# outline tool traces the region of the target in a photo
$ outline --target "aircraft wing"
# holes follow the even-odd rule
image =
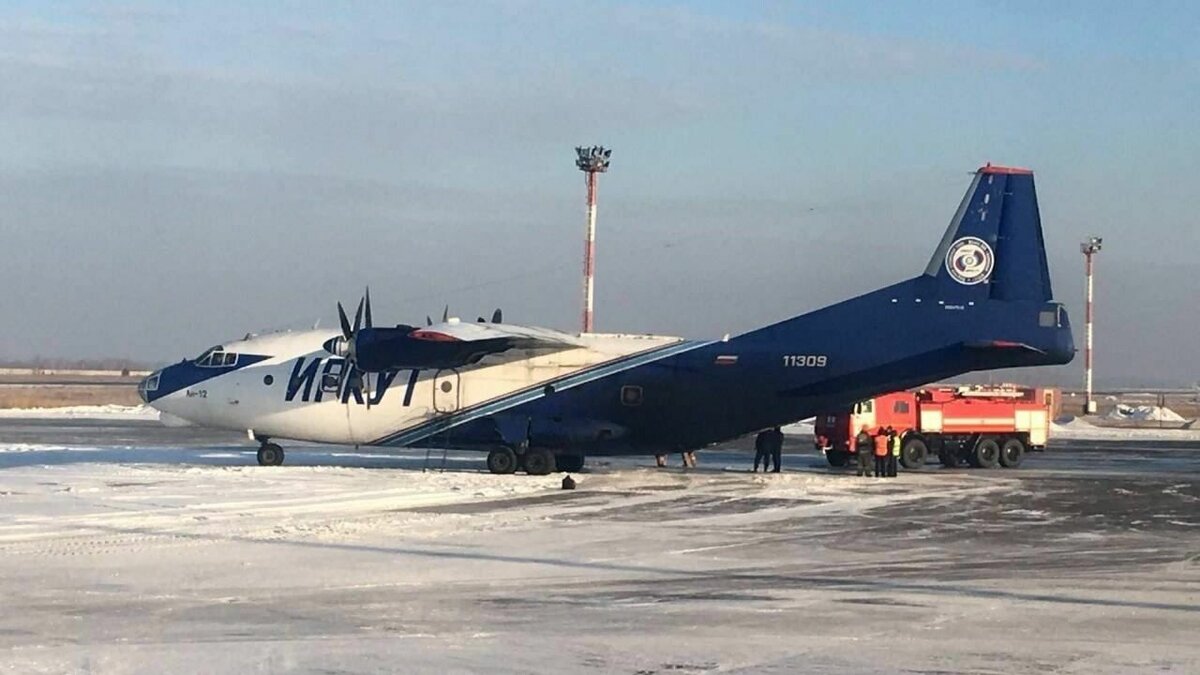
[[[504,324],[458,322],[452,320],[424,327],[364,328],[356,337],[356,353],[358,367],[367,372],[406,368],[455,368],[475,363],[486,356],[516,349],[551,351],[571,349],[582,345],[576,336],[548,329]]]
[[[408,336],[414,339],[436,342],[483,342],[502,340],[510,344],[512,348],[570,348],[583,345],[577,337],[563,332],[538,327],[491,323],[471,323],[451,320],[415,330]]]

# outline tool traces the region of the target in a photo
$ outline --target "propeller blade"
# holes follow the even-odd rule
[[[449,304],[445,305],[442,317],[442,321],[443,323],[448,322],[449,317],[448,310],[448,305]]]
[[[340,302],[338,302],[337,307],[339,316],[339,320],[343,335],[346,340],[349,340],[352,334],[352,330],[346,314]]]
[[[367,285],[365,295],[365,327],[369,328],[373,327],[372,315],[370,298],[369,287]]]
[[[485,318],[481,316],[477,318],[477,322],[480,323],[486,323],[486,320],[484,319]]]
[[[431,317],[427,314],[426,321],[426,325],[428,326],[432,326],[432,321]]]
[[[364,305],[363,299],[360,302],[357,308],[353,326],[353,330],[355,334],[357,334],[362,325],[361,322],[363,313]]]
[[[502,323],[502,312],[500,308],[498,308],[492,313],[491,323]]]

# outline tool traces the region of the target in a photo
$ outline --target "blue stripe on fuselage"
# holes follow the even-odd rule
[[[159,379],[157,389],[145,392],[147,403],[151,403],[173,393],[224,374],[230,373],[271,358],[271,356],[239,353],[236,365],[214,367],[208,366],[199,366],[189,360],[165,367],[156,373]]]
[[[556,392],[572,388],[655,361],[708,345],[713,342],[682,341],[645,352],[641,352],[535,385],[476,405],[370,442],[366,445],[384,445],[401,447],[415,443],[452,428],[483,417],[489,416],[545,396],[547,387]]]

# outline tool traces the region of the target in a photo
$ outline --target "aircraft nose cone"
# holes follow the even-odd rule
[[[137,389],[139,397],[145,403],[150,403],[154,396],[154,394],[158,389],[159,384],[162,371],[158,370],[142,380],[138,385]]]

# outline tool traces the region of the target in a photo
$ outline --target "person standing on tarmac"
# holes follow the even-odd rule
[[[857,459],[857,476],[869,476],[871,459],[873,455],[873,442],[866,425],[864,425],[854,440]]]
[[[769,448],[774,467],[772,472],[777,473],[781,472],[781,466],[782,448],[784,440],[784,436],[779,426],[775,426],[770,432],[770,444]],[[764,461],[764,470],[765,472],[766,466]]]
[[[767,472],[770,455],[770,449],[768,436],[769,432],[764,430],[757,435],[755,441],[755,445],[756,455],[755,455],[753,472],[757,472],[761,460],[764,472]]]
[[[888,460],[888,473],[889,477],[897,477],[898,471],[899,460],[901,449],[901,439],[900,435],[894,428],[889,425],[888,430],[889,448],[890,450]]]
[[[873,440],[874,460],[874,477],[886,477],[887,473],[887,457],[889,453],[888,442],[884,428],[878,428]]]

